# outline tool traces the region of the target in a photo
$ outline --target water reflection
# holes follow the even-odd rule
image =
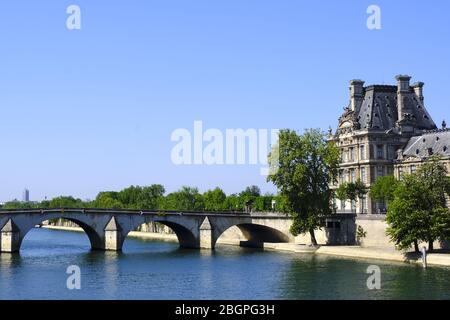
[[[21,266],[22,260],[20,255],[16,254],[4,253],[0,253],[0,288],[5,288],[10,291],[14,286],[14,271]]]
[[[279,298],[288,299],[342,299],[450,299],[450,288],[449,269],[431,267],[424,270],[421,266],[398,263],[388,263],[384,261],[347,259],[334,257],[309,255],[298,255],[290,264],[290,267],[278,285],[285,293]],[[380,267],[381,273],[381,290],[370,290],[367,286],[367,280],[370,275],[366,272],[369,265],[376,265]]]
[[[42,229],[31,232],[20,254],[0,254],[0,299],[391,299],[450,298],[450,269],[432,268],[425,270],[419,266],[396,263],[346,259],[308,254],[291,254],[219,245],[216,251],[180,249],[177,243],[129,239],[125,242],[123,253],[90,251],[89,242],[83,234],[51,231]],[[82,275],[82,290],[68,290],[66,286],[67,277],[66,270],[69,265],[79,265]],[[367,277],[367,267],[373,264],[380,265],[382,290],[369,290],[366,285]]]

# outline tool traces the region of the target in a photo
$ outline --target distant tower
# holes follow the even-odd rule
[[[22,201],[25,202],[29,202],[30,200],[30,193],[28,189],[24,189],[23,194]]]

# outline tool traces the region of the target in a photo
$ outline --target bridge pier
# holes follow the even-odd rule
[[[124,238],[122,234],[122,229],[118,223],[117,222],[114,216],[113,216],[107,225],[104,230],[104,250],[107,251],[121,251],[124,240]]]
[[[0,231],[0,252],[11,253],[18,252],[20,249],[20,245],[21,241],[20,236],[20,230],[12,220],[13,219],[9,219]]]
[[[206,217],[203,222],[199,229],[199,245],[200,249],[209,249],[213,250],[215,246],[215,244],[213,236],[213,228],[208,218],[209,217]]]

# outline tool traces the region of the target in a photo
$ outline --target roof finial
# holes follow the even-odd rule
[[[446,121],[444,120],[443,120],[442,124],[442,128],[444,131],[447,127]]]

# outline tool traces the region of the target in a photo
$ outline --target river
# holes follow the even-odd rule
[[[450,268],[430,267],[425,270],[421,266],[370,260],[358,260],[306,254],[283,253],[221,245],[214,252],[179,249],[177,244],[172,242],[150,241],[128,238],[125,242],[122,253],[106,252],[91,252],[87,237],[82,233],[41,229],[34,229],[25,237],[20,254],[0,254],[0,299],[283,299],[450,299]],[[366,282],[369,275],[365,272],[370,265],[378,265],[381,271],[381,290],[368,290]],[[81,271],[81,290],[69,290],[66,284],[68,276],[67,268],[72,265],[79,266]]]

